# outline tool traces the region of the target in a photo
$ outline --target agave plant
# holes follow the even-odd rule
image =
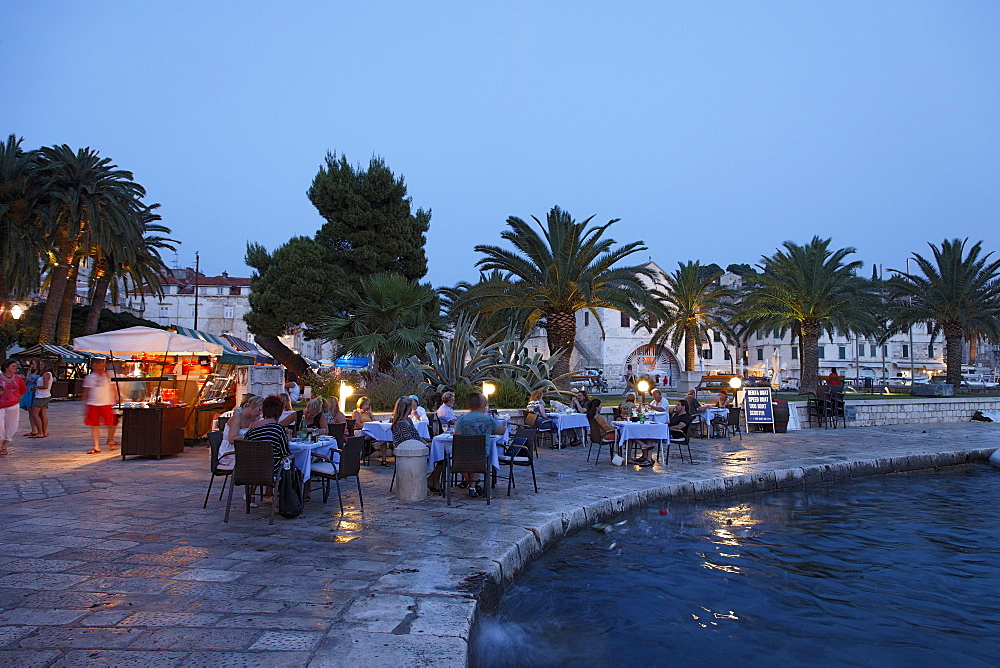
[[[494,350],[504,332],[498,332],[483,341],[479,341],[475,336],[478,319],[463,313],[457,318],[451,338],[428,342],[425,347],[427,361],[422,363],[415,355],[409,358],[410,364],[421,370],[427,383],[439,392],[449,388],[454,389],[463,384],[474,386],[495,378],[496,359]]]

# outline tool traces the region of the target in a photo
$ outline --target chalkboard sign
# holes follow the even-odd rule
[[[771,388],[767,387],[745,387],[739,394],[739,401],[743,411],[745,422],[748,426],[752,424],[773,424],[774,420],[773,416]]]

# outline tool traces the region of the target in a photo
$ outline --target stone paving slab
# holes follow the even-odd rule
[[[359,508],[356,488],[344,487],[346,513],[342,518],[335,498],[323,506],[317,495],[300,518],[268,524],[266,508],[244,513],[241,489],[235,493],[231,522],[222,523],[225,505],[214,492],[206,509],[201,508],[208,482],[208,451],[196,446],[173,458],[121,460],[114,452],[86,456],[89,438],[76,403],[51,403],[52,436],[46,439],[17,439],[0,462],[5,547],[0,556],[0,666],[128,665],[191,666],[464,665],[472,620],[479,606],[488,605],[525,564],[568,533],[640,504],[751,493],[916,468],[931,468],[984,459],[1000,442],[1000,425],[985,423],[930,424],[744,435],[743,440],[696,440],[690,445],[695,462],[681,461],[675,448],[668,461],[643,469],[586,461],[587,449],[543,450],[536,464],[540,494],[534,494],[523,468],[515,471],[520,486],[509,499],[502,479],[490,506],[457,493],[450,508],[437,496],[418,503],[398,503],[388,490],[391,468],[375,467],[362,471],[365,511]]]

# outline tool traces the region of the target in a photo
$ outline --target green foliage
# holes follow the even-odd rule
[[[792,330],[802,341],[802,351],[800,389],[808,392],[815,390],[818,372],[818,342],[822,333],[865,332],[874,331],[878,326],[875,316],[881,306],[874,297],[872,285],[855,274],[863,264],[858,261],[846,261],[856,250],[848,247],[834,251],[829,248],[831,240],[815,237],[808,243],[801,246],[787,240],[774,255],[762,258],[761,271],[749,284],[742,300],[740,318],[750,328],[770,328],[782,331]]]
[[[247,243],[246,263],[255,270],[251,277],[249,302],[251,309],[244,317],[252,333],[267,336],[278,336],[286,334],[302,323],[307,324],[307,333],[316,333],[312,326],[333,311],[331,295],[333,286],[344,283],[345,273],[333,263],[327,250],[310,237],[296,236],[270,253],[257,243]]]
[[[637,326],[645,326],[654,330],[651,341],[654,345],[666,341],[676,350],[683,340],[685,347],[685,370],[694,370],[696,346],[708,336],[708,330],[723,330],[727,328],[728,314],[724,308],[725,300],[734,296],[731,291],[720,286],[717,280],[722,271],[716,264],[710,273],[698,261],[678,264],[678,269],[663,277],[663,286],[651,292],[652,302]],[[658,326],[651,328],[650,315],[654,318]]]
[[[738,264],[734,263],[727,266],[726,271],[737,275],[743,278],[752,277],[756,272],[754,268],[749,264],[744,263],[742,264]]]
[[[645,266],[617,266],[628,257],[647,248],[640,242],[633,242],[617,248],[613,239],[603,236],[616,220],[590,227],[591,217],[579,223],[558,207],[552,207],[544,223],[533,217],[538,230],[521,219],[513,216],[507,219],[508,228],[500,236],[514,246],[513,250],[491,245],[478,245],[475,249],[485,255],[476,264],[484,270],[498,272],[469,289],[456,300],[455,307],[475,313],[490,314],[501,312],[521,314],[525,309],[524,334],[537,325],[545,327],[550,351],[571,350],[576,334],[575,311],[589,308],[603,331],[597,308],[612,308],[639,318],[638,304],[644,304],[648,295],[641,277],[652,277],[651,271]],[[557,376],[564,377],[568,374],[570,354],[559,358]]]
[[[495,377],[496,358],[491,348],[504,333],[499,331],[483,342],[478,341],[475,334],[479,320],[462,313],[458,317],[450,338],[444,338],[428,342],[425,347],[425,362],[421,362],[415,355],[408,361],[423,373],[428,384],[440,392],[456,388],[462,384],[475,386]]]
[[[363,387],[360,373],[355,370],[335,369],[312,374],[308,383],[312,388],[313,395],[325,398],[334,397],[339,397],[341,384],[343,382],[354,388],[356,395]]]
[[[45,303],[36,303],[26,310],[16,325],[16,342],[26,349],[39,343],[39,336],[45,308]],[[117,330],[135,326],[142,326],[160,329],[166,329],[166,327],[155,322],[137,317],[127,312],[116,313],[106,309],[102,309],[98,323],[97,333]],[[72,338],[84,335],[90,307],[73,305],[70,333]]]
[[[515,380],[508,378],[501,378],[494,383],[496,389],[494,394],[490,398],[492,404],[499,408],[509,409],[512,408],[524,408],[527,404],[529,395]]]
[[[404,371],[393,370],[388,373],[381,373],[375,372],[367,375],[364,392],[371,400],[374,411],[391,411],[399,397],[414,394],[421,397],[427,385],[419,378]]]
[[[919,271],[913,273],[891,270],[895,275],[890,282],[891,297],[894,301],[893,322],[903,330],[923,322],[934,323],[937,329],[943,330],[946,341],[947,381],[958,389],[961,379],[962,348],[964,339],[971,334],[981,334],[994,341],[1000,340],[1000,260],[989,261],[993,252],[982,254],[982,242],[976,242],[965,254],[967,240],[946,240],[939,247],[929,243],[934,257],[928,259],[914,252],[913,257]]]
[[[338,340],[345,352],[358,355],[371,355],[375,357],[378,371],[385,374],[390,370],[394,359],[416,354],[444,328],[444,321],[440,314],[437,294],[429,284],[420,284],[397,274],[378,274],[360,279],[360,290],[346,288],[337,292],[337,298],[358,305],[349,317],[332,317],[320,320],[319,334],[326,340]]]
[[[414,213],[403,178],[394,176],[381,157],[371,157],[367,170],[351,165],[345,156],[328,153],[307,194],[311,202],[326,221],[316,236],[316,241],[329,251],[331,262],[343,270],[350,281],[374,274],[392,272],[414,281],[423,277],[427,270],[424,249],[431,213],[418,208]],[[338,304],[338,310],[346,310],[351,304]]]
[[[455,407],[461,410],[467,408],[468,402],[468,397],[473,393],[480,392],[481,388],[464,383],[461,383],[453,389],[456,398],[455,403]]]

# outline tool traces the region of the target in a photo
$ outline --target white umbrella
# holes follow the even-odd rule
[[[773,387],[780,388],[780,367],[781,361],[779,349],[776,346],[771,357],[772,375],[771,383]]]
[[[163,353],[187,355],[221,355],[224,347],[217,344],[163,330],[147,327],[138,326],[130,328],[75,338],[72,346],[78,350],[97,352],[136,354],[143,353]]]

